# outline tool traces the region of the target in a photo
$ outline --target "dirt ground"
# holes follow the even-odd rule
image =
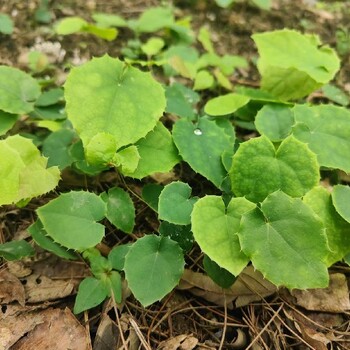
[[[211,282],[203,273],[200,252],[195,248],[187,256],[186,273],[178,288],[160,302],[145,309],[129,295],[125,285],[125,300],[117,307],[111,300],[76,319],[71,312],[79,281],[89,273],[83,262],[67,262],[40,251],[34,259],[0,265],[0,349],[92,349],[96,350],[115,349],[162,349],[166,350],[217,349],[313,349],[317,350],[336,349],[350,349],[350,320],[348,286],[350,269],[342,264],[336,264],[331,270],[331,285],[320,297],[322,304],[316,305],[308,293],[277,290],[250,268],[240,278],[240,285],[233,290],[224,291]],[[231,80],[255,87],[260,79],[254,64],[258,53],[251,38],[253,33],[282,28],[291,28],[320,35],[322,42],[336,49],[342,44],[342,68],[335,79],[335,84],[346,92],[350,92],[350,1],[324,1],[324,6],[315,6],[319,1],[285,0],[275,1],[271,11],[263,11],[242,1],[229,9],[220,9],[210,0],[173,0],[177,17],[192,16],[192,26],[196,32],[203,23],[209,25],[217,52],[241,55],[247,58],[250,64],[249,69],[239,70]],[[147,8],[161,2],[154,0],[53,0],[49,2],[52,21],[48,24],[38,24],[34,18],[39,0],[0,0],[0,12],[11,15],[15,23],[15,30],[12,36],[0,35],[0,64],[27,69],[26,55],[33,48],[45,48],[53,66],[47,74],[59,85],[64,82],[70,66],[107,53],[114,57],[120,56],[123,45],[132,35],[128,30],[122,28],[116,41],[109,42],[89,35],[73,35],[59,38],[52,30],[52,23],[63,17],[75,15],[90,20],[94,11],[118,14],[125,18],[135,18]],[[0,239],[4,242],[16,237],[28,237],[26,229],[34,220],[34,209],[51,198],[34,199],[23,211],[11,206],[0,208]],[[65,183],[76,188],[106,188],[113,182],[119,181],[115,174],[108,173],[91,182],[70,173],[65,173]],[[156,230],[158,224],[154,213],[135,197],[137,212],[136,235]],[[107,252],[113,246],[124,241],[126,237],[116,234],[111,227],[100,250]],[[180,170],[199,191],[203,186],[202,179],[193,174],[184,165]],[[141,182],[128,180],[126,186],[136,193],[140,192]],[[6,344],[4,339],[12,340]]]

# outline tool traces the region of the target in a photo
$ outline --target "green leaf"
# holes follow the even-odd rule
[[[161,299],[173,289],[178,283],[183,273],[185,264],[182,250],[177,243],[166,237],[160,237],[153,235],[148,235],[136,241],[132,246],[126,256],[124,269],[128,285],[134,295],[141,303],[145,307]]]
[[[93,136],[88,143],[85,148],[86,152],[85,153],[87,162],[91,165],[96,166],[107,166],[111,164],[115,156],[117,149],[117,142],[115,138],[112,134],[105,132],[100,132]]]
[[[225,269],[221,267],[215,262],[210,259],[206,254],[203,259],[203,266],[206,272],[211,279],[222,288],[229,288],[233,283],[236,279],[236,277],[230,273],[230,272]]]
[[[64,108],[59,104],[54,104],[56,105],[52,105],[45,107],[35,107],[33,112],[30,113],[31,118],[36,119],[48,120],[53,121],[59,121],[67,118]]]
[[[64,93],[62,88],[56,88],[48,90],[42,93],[35,102],[35,106],[40,107],[46,107],[63,101],[64,99]]]
[[[193,208],[194,203],[197,201],[197,197],[190,198],[192,189],[188,184],[178,181],[177,182],[173,182],[165,186],[161,193],[159,197],[158,210],[160,220],[165,220],[171,223],[181,225],[186,225],[190,224],[191,220],[190,216]]]
[[[159,53],[164,46],[165,44],[164,40],[160,38],[156,37],[151,37],[153,38],[148,39],[148,41],[144,44],[141,46],[141,50],[148,56],[153,56]]]
[[[7,113],[1,110],[0,111],[0,136],[3,135],[12,128],[18,119],[18,115],[14,114]]]
[[[120,16],[107,13],[96,13],[92,15],[93,20],[96,22],[99,27],[125,27],[128,23],[121,17]]]
[[[109,28],[99,27],[95,25],[91,24],[88,24],[82,28],[82,31],[88,33],[92,34],[105,40],[110,41],[114,40],[117,36],[118,34],[118,30],[114,28]]]
[[[139,32],[148,33],[155,32],[161,29],[172,26],[174,23],[174,16],[170,7],[154,7],[143,11],[141,15],[138,19],[132,26],[135,31]]]
[[[318,184],[319,178],[319,168],[315,154],[308,149],[307,145],[290,136],[281,143],[277,150],[267,137],[262,136],[260,137],[251,139],[241,145],[233,157],[232,167],[230,173],[232,189],[236,196],[244,196],[248,199],[254,202],[259,202],[263,200],[271,193],[280,190],[293,197],[300,197]]]
[[[47,234],[40,220],[37,220],[35,223],[28,227],[28,231],[31,235],[36,244],[37,244],[42,248],[62,258],[70,260],[77,260],[77,255],[63,247],[57,243],[52,240]]]
[[[338,214],[333,205],[331,195],[324,187],[316,187],[310,191],[304,196],[303,200],[308,206],[312,208],[316,215],[318,215],[323,222],[326,230],[327,239],[330,251],[329,251],[326,262],[328,267],[334,263],[342,260],[345,255],[350,251],[350,224],[347,222]],[[334,190],[332,193],[334,197]],[[335,190],[337,186],[333,189]]]
[[[160,122],[158,122],[154,130],[150,131],[146,136],[135,144],[137,148],[140,158],[136,170],[129,172],[123,170],[123,174],[129,176],[139,179],[157,172],[168,172],[180,161],[177,150],[174,144],[170,133],[164,125]]]
[[[40,87],[37,81],[29,75],[18,69],[0,65],[0,110],[8,113],[17,114],[23,114],[31,112],[34,108],[34,103],[40,94]]]
[[[100,304],[105,300],[108,295],[108,291],[106,287],[102,281],[93,277],[87,277],[80,283],[75,303],[73,313],[78,314],[84,311],[92,308]]]
[[[271,141],[276,142],[282,141],[284,139],[291,133],[292,127],[295,123],[292,109],[289,106],[281,104],[266,104],[257,114],[255,120],[255,125],[260,134],[268,137]]]
[[[236,276],[242,271],[249,261],[249,259],[241,250],[237,234],[239,227],[241,218],[243,214],[255,208],[256,205],[244,198],[233,198],[226,207],[221,197],[208,195],[199,200],[194,206],[191,218],[192,228],[195,240],[199,245],[202,251],[220,266]]]
[[[272,6],[271,0],[251,0],[255,5],[261,9],[266,10],[270,10],[271,8],[271,4]]]
[[[107,209],[106,216],[109,221],[119,229],[127,233],[132,233],[135,223],[135,210],[133,202],[129,194],[121,188],[116,187],[109,189],[108,193],[103,198],[107,204]]]
[[[104,226],[98,223],[105,215],[106,207],[102,199],[98,196],[92,193],[81,191],[74,191],[62,194],[55,199],[37,209],[37,213],[48,235],[56,242],[67,248],[82,251],[95,246],[100,243],[104,235]]]
[[[171,85],[166,87],[165,94],[167,101],[166,112],[174,114],[180,117],[187,118],[192,120],[195,115],[193,105],[198,102],[198,94],[184,86],[176,82]]]
[[[164,186],[157,184],[147,184],[143,186],[142,191],[142,197],[145,202],[154,210],[158,213],[158,205],[160,193],[161,193],[164,187]]]
[[[234,93],[230,93],[225,95],[217,97],[212,99],[207,102],[204,108],[205,113],[212,116],[221,116],[231,114],[240,108],[246,105],[250,100],[250,98],[246,96]]]
[[[4,14],[0,13],[0,33],[11,35],[13,33],[14,25],[12,20],[11,17],[6,14]]]
[[[73,158],[69,151],[69,147],[72,143],[75,137],[75,132],[69,129],[62,129],[57,131],[50,134],[44,141],[42,147],[42,152],[44,156],[48,157],[48,166],[57,166],[61,170],[72,164]]]
[[[238,235],[243,252],[251,259],[255,268],[263,273],[264,277],[278,286],[282,285],[292,289],[323,288],[327,287],[329,282],[327,267],[325,260],[329,252],[322,222],[312,209],[299,199],[290,197],[281,191],[277,191],[267,197],[261,205],[261,209],[257,208],[243,215]]]
[[[220,187],[227,173],[222,163],[221,158],[223,152],[233,149],[233,144],[230,137],[226,134],[225,130],[220,127],[213,121],[201,117],[196,125],[189,121],[183,119],[176,122],[173,128],[173,137],[175,144],[179,151],[180,156],[190,165],[193,170],[199,173],[208,179],[218,187]]]
[[[163,236],[167,236],[173,240],[173,241],[177,242],[184,252],[188,252],[192,249],[194,241],[193,234],[192,234],[190,225],[177,225],[170,223],[166,221],[162,221],[159,227],[159,233]]]
[[[66,110],[69,118],[85,145],[99,132],[107,132],[115,137],[119,148],[133,143],[143,137],[155,127],[165,108],[166,103],[163,89],[159,83],[154,80],[150,74],[142,72],[135,68],[129,66],[118,60],[106,55],[100,58],[95,58],[91,61],[79,67],[72,69],[65,84]]]
[[[309,106],[305,105],[296,105],[293,110],[296,124],[293,128],[293,135],[298,139],[308,144],[309,148],[317,155],[318,161],[321,166],[340,169],[350,173],[350,158],[343,155],[350,154],[350,111],[341,107],[330,105]]]
[[[195,76],[193,89],[197,91],[199,90],[203,90],[211,88],[214,84],[214,79],[212,75],[206,70],[202,70],[198,72],[197,72],[196,76]]]
[[[333,204],[336,210],[343,219],[350,223],[350,210],[349,206],[350,200],[350,187],[343,185],[335,185],[333,189],[332,196]]]
[[[350,99],[349,95],[334,85],[328,84],[322,87],[322,91],[325,97],[334,102],[343,106],[348,106],[350,103]]]
[[[24,240],[17,240],[15,241],[8,242],[6,243],[0,244],[0,256],[9,261],[13,261],[23,259],[21,258],[32,256],[36,253],[34,249],[29,243]]]
[[[125,260],[125,256],[126,256],[130,249],[132,244],[124,244],[116,246],[112,249],[108,255],[108,259],[113,269],[120,271],[124,269]]]
[[[77,33],[82,31],[84,27],[86,27],[88,24],[85,20],[79,17],[68,17],[61,20],[55,25],[55,30],[57,34],[62,35],[67,35]]]
[[[265,90],[277,97],[283,100],[288,100],[300,98],[307,95],[330,81],[338,70],[340,62],[334,50],[326,46],[319,47],[320,42],[317,36],[303,35],[297,31],[285,29],[283,30],[254,34],[252,37],[256,44],[260,55],[258,66],[259,71],[262,76],[261,87]]]
[[[215,2],[216,2],[218,6],[225,8],[229,6],[236,1],[234,0],[215,0]]]
[[[46,168],[47,164],[47,158],[41,156],[39,151],[30,140],[19,135],[15,135],[0,141],[0,152],[1,156],[0,169],[0,205],[16,203],[24,199],[30,199],[34,197],[39,196],[52,190],[56,187],[59,181],[60,175],[59,169],[55,167]]]
[[[140,156],[137,145],[132,145],[127,147],[120,150],[115,154],[113,162],[118,168],[121,173],[125,175],[129,174],[133,174],[136,170],[140,161]]]
[[[228,90],[232,90],[233,88],[233,86],[229,79],[218,69],[215,69],[214,72],[213,72],[217,81],[217,83],[223,87]]]
[[[114,299],[117,303],[121,303],[122,299],[122,283],[120,274],[116,271],[111,271],[110,273],[106,274],[104,279],[102,279],[102,280],[105,285],[107,290],[109,290],[108,296],[111,296],[112,292],[113,293]]]
[[[198,41],[201,43],[205,50],[209,52],[210,53],[214,53],[215,51],[212,44],[210,34],[210,32],[207,27],[201,27],[198,36]]]

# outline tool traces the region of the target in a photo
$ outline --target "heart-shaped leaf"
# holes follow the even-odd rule
[[[104,226],[98,223],[105,215],[106,207],[104,201],[98,196],[92,193],[81,191],[73,191],[61,195],[55,199],[37,209],[37,213],[48,235],[56,242],[70,249],[82,251],[95,246],[100,243],[104,235]]]
[[[247,213],[243,214],[238,235],[243,252],[251,259],[253,264],[266,278],[277,286],[283,285],[289,288],[305,289],[310,288],[323,288],[328,286],[328,273],[325,261],[329,252],[323,224],[319,217],[299,198],[291,198],[280,190],[267,197],[261,205],[261,209],[257,208]]]
[[[250,140],[240,145],[238,150],[233,157],[232,167],[230,173],[232,188],[236,196],[244,196],[251,201],[258,202],[263,200],[271,193],[278,190],[282,190],[290,196],[297,197],[303,196],[306,192],[318,184],[319,178],[319,168],[315,154],[308,149],[307,145],[290,136],[284,140],[276,150],[273,144],[264,135]]]
[[[224,152],[232,150],[234,146],[232,138],[227,135],[224,129],[218,126],[215,122],[205,118],[200,118],[196,125],[189,121],[183,119],[176,122],[173,129],[173,138],[176,146],[182,158],[191,166],[193,170],[199,173],[211,181],[219,188],[227,174],[220,158]]]
[[[179,162],[178,152],[174,144],[170,133],[160,121],[154,130],[150,131],[145,137],[137,142],[136,145],[140,158],[136,170],[132,172],[123,171],[123,174],[135,178],[139,178],[139,179],[157,172],[166,172],[171,170],[175,164]]]
[[[131,144],[143,137],[155,127],[165,108],[166,102],[163,87],[155,81],[149,73],[145,73],[105,54],[105,57],[95,58],[79,67],[72,69],[65,84],[66,110],[69,118],[85,145],[99,132],[106,132],[114,136],[119,148],[126,145]]]
[[[135,296],[141,303],[145,307],[162,298],[174,288],[178,283],[183,273],[185,264],[182,250],[177,243],[166,237],[160,237],[153,235],[148,235],[136,241],[132,246],[126,256],[125,261],[124,269],[128,285]]]
[[[236,276],[242,271],[249,261],[249,259],[241,250],[237,234],[241,218],[244,213],[254,209],[256,205],[244,198],[233,198],[226,208],[224,203],[221,197],[208,195],[200,199],[194,206],[192,214],[192,230],[196,241],[199,245],[202,251],[220,266],[224,268]]]
[[[194,203],[197,201],[197,197],[190,198],[192,189],[188,184],[181,182],[173,182],[164,187],[159,197],[158,210],[160,220],[164,220],[174,224],[182,225],[186,225],[190,224],[191,220],[191,214],[193,207]]]

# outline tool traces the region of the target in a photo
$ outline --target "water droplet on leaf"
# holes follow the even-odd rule
[[[202,135],[202,133],[201,129],[198,128],[194,130],[194,134],[198,136],[201,135]]]

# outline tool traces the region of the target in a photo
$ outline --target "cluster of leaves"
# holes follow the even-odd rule
[[[107,55],[94,59],[70,71],[64,89],[56,88],[42,92],[37,81],[26,73],[12,67],[0,66],[0,93],[0,131],[3,136],[0,142],[0,204],[26,205],[29,200],[53,190],[58,185],[61,171],[67,168],[91,176],[113,170],[128,178],[141,179],[158,172],[168,172],[179,162],[186,162],[192,170],[207,179],[222,195],[193,196],[191,185],[177,180],[167,185],[149,184],[143,187],[142,198],[158,215],[160,223],[159,234],[149,233],[133,242],[115,247],[106,258],[101,255],[95,247],[104,239],[105,227],[101,222],[107,220],[126,235],[132,233],[135,225],[135,208],[129,193],[119,186],[102,193],[74,190],[59,195],[36,210],[38,219],[29,229],[32,238],[41,247],[65,259],[77,259],[80,253],[90,264],[92,275],[81,282],[75,307],[76,313],[97,305],[110,295],[119,303],[122,297],[122,279],[123,275],[135,297],[145,306],[161,299],[177,285],[185,265],[184,257],[196,241],[205,256],[203,264],[209,276],[223,287],[229,287],[247,264],[251,263],[271,282],[291,288],[322,288],[328,285],[328,267],[340,260],[350,261],[350,212],[347,204],[350,198],[350,188],[336,182],[332,192],[319,185],[321,175],[326,170],[337,175],[339,171],[350,172],[350,112],[342,106],[330,104],[310,105],[303,99],[332,80],[339,68],[339,59],[333,50],[321,44],[317,36],[301,34],[290,29],[252,35],[260,55],[257,66],[262,77],[260,89],[232,86],[229,79],[236,66],[247,64],[242,58],[235,56],[220,56],[215,52],[207,28],[200,29],[198,37],[206,52],[201,55],[190,45],[188,29],[177,22],[168,8],[154,8],[127,24],[136,31],[150,33],[166,28],[181,37],[183,41],[164,48],[154,36],[140,46],[146,56],[160,55],[150,63],[160,65],[165,75],[187,77],[192,89],[178,82],[163,87],[150,73],[134,67],[131,62],[143,65],[143,59],[118,60]],[[62,34],[78,31],[101,33],[102,23],[121,25],[122,18],[101,15],[94,18],[97,25],[75,18],[60,23],[55,29]],[[25,241],[0,244],[0,255],[10,260],[33,254],[33,248]],[[27,121],[49,129],[50,133],[43,141],[31,135],[18,135],[14,126],[24,114]],[[219,85],[231,91],[206,102],[202,111],[196,108],[201,96],[194,90],[215,89],[214,77]],[[175,121],[170,131],[160,120],[164,112],[173,115]],[[237,128],[255,131],[258,136],[245,141]],[[30,138],[40,146],[40,151]]]

